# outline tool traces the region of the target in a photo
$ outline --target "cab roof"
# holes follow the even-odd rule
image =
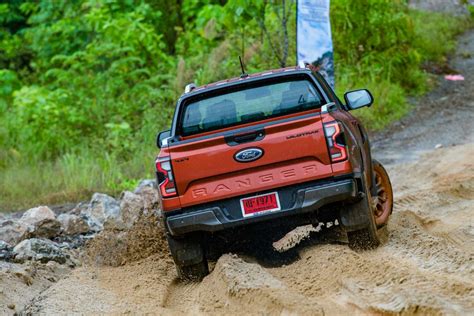
[[[248,81],[248,80],[253,81],[260,78],[275,77],[279,75],[293,73],[307,73],[311,71],[307,68],[302,68],[298,66],[291,66],[293,67],[288,67],[264,71],[252,74],[248,74],[247,76],[234,77],[229,79],[226,79],[204,85],[194,88],[189,92],[182,94],[181,98],[197,94],[204,92],[208,90],[212,90],[215,88],[220,88],[225,86],[229,84],[231,85],[236,83]]]

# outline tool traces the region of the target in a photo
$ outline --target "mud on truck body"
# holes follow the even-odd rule
[[[350,111],[373,104],[373,96],[365,89],[347,92],[344,97],[345,103],[341,102],[319,73],[305,67],[291,67],[222,81],[200,87],[188,86],[184,94],[179,98],[170,130],[158,134],[157,143],[161,150],[155,162],[168,243],[180,277],[184,279],[202,279],[208,272],[207,257],[212,247],[224,240],[215,237],[224,235],[227,242],[238,242],[249,229],[262,232],[263,238],[267,227],[286,233],[288,229],[307,224],[317,224],[321,217],[331,216],[337,219],[347,233],[348,245],[356,250],[377,247],[387,237],[386,224],[392,211],[393,197],[390,181],[383,165],[372,159],[367,132],[360,122]]]

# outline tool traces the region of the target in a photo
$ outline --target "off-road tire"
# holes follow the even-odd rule
[[[375,248],[387,241],[388,237],[388,231],[387,227],[388,217],[391,213],[393,208],[393,196],[390,196],[389,214],[387,216],[384,223],[377,225],[375,215],[375,207],[372,202],[372,197],[369,189],[366,189],[366,194],[360,201],[350,206],[354,212],[359,211],[367,212],[368,223],[366,227],[362,229],[347,232],[347,235],[349,243],[349,247],[355,250],[366,250]],[[390,188],[390,194],[392,194],[391,189],[391,185],[386,172],[382,165],[378,161],[374,160],[373,163],[374,169],[378,167],[378,172],[382,172],[388,179],[387,184]]]
[[[207,260],[204,260],[200,262],[200,263],[192,265],[184,266],[180,266],[176,264],[177,273],[179,278],[184,281],[200,281],[206,276],[210,273],[209,272]]]
[[[386,225],[382,227],[378,228],[372,226],[372,225],[364,229],[348,232],[347,235],[349,243],[350,248],[357,251],[362,250],[368,250],[376,248],[380,245],[386,242],[388,238],[388,231]]]
[[[179,278],[184,281],[201,281],[205,276],[209,274],[208,263],[206,258],[202,239],[197,235],[193,235],[180,238],[176,238],[168,234],[167,237],[169,248],[173,258]]]
[[[393,210],[393,192],[391,182],[389,176],[387,172],[381,163],[374,159],[372,165],[373,165],[375,181],[374,185],[375,193],[374,197],[375,197],[374,205],[376,209],[375,210],[375,221],[378,228],[382,227],[386,225]]]

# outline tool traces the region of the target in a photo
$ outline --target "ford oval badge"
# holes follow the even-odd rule
[[[248,148],[238,152],[234,155],[234,159],[239,162],[249,162],[254,161],[258,159],[263,156],[263,150],[258,148]]]

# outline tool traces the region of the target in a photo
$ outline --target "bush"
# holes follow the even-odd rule
[[[468,18],[457,16],[451,16],[444,14],[432,12],[426,12],[413,10],[409,12],[413,21],[415,37],[414,36],[413,45],[417,50],[421,58],[422,62],[430,61],[439,62],[444,62],[447,54],[451,53],[454,49],[456,45],[456,36],[469,27],[471,22]]]

